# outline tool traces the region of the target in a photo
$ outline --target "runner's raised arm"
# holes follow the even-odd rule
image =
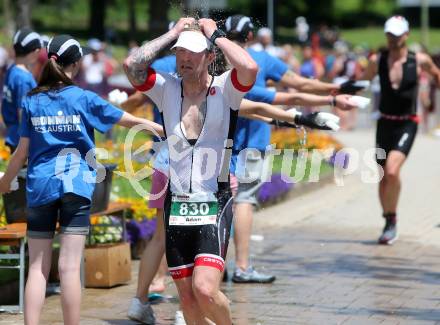
[[[224,32],[222,35],[215,38],[214,42],[222,51],[230,63],[237,71],[237,77],[240,84],[247,86],[254,84],[258,71],[258,67],[256,63],[248,53],[248,52],[238,45],[224,37]],[[200,28],[207,38],[212,40],[213,34],[217,31],[219,31],[214,20],[205,18],[198,21]]]
[[[171,30],[159,37],[146,43],[124,60],[124,69],[130,82],[135,86],[138,85],[142,85],[145,81],[148,75],[148,70],[149,66],[157,56],[159,52],[175,41],[186,25],[194,23],[194,18],[181,18]]]

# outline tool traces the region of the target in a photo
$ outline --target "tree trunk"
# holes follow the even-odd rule
[[[16,19],[17,27],[18,29],[24,27],[31,27],[31,14],[32,0],[18,0],[17,3],[17,15]]]
[[[99,38],[100,40],[104,39],[105,33],[105,18],[106,14],[107,0],[89,0],[90,15],[89,20],[89,34],[93,37]]]
[[[170,6],[170,2],[166,0],[164,1],[151,1],[149,8],[149,31],[151,38],[155,38],[161,35],[166,32],[167,32],[169,23],[168,18],[168,10]]]
[[[129,31],[132,39],[133,38],[134,38],[136,34],[137,30],[136,15],[135,6],[136,4],[136,0],[129,0],[128,4],[129,8]]]
[[[12,9],[10,0],[3,0],[3,18],[5,22],[5,29],[9,39],[12,39],[13,36],[16,28],[12,15],[13,7]]]

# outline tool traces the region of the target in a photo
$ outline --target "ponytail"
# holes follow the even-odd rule
[[[74,85],[74,83],[65,73],[62,66],[56,62],[56,56],[51,56],[49,60],[45,64],[40,75],[38,86],[29,92],[28,95],[31,96],[43,92],[47,92],[60,89],[64,87]]]

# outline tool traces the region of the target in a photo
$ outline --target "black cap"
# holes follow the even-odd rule
[[[57,63],[61,65],[65,66],[69,65],[78,61],[85,55],[90,53],[90,49],[86,48],[82,48],[79,42],[69,35],[59,35],[52,38],[49,42],[47,46],[48,58],[54,58]]]
[[[16,55],[21,56],[26,55],[34,51],[34,50],[42,48],[41,38],[39,34],[29,28],[23,28],[18,30],[14,36],[13,40],[13,44]]]
[[[249,17],[241,15],[235,15],[227,18],[225,24],[225,30],[229,39],[234,40],[241,41],[243,42],[247,40],[248,33],[254,29],[254,25]]]

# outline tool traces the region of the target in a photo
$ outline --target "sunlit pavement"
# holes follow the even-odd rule
[[[370,170],[363,166],[351,175],[344,178],[344,186],[337,186],[330,182],[317,189],[274,206],[259,211],[256,216],[254,233],[263,236],[263,240],[252,242],[252,262],[258,269],[275,274],[278,280],[272,285],[255,285],[226,283],[223,287],[231,302],[235,324],[436,324],[440,324],[440,194],[440,139],[419,135],[409,159],[403,170],[403,185],[400,208],[398,213],[400,237],[394,246],[378,246],[376,242],[383,226],[378,200],[376,184],[366,184],[361,181],[361,173]],[[125,318],[129,302],[135,291],[137,263],[133,267],[133,280],[130,284],[110,289],[85,289],[84,294],[81,324],[135,324]],[[341,133],[337,136],[345,145],[359,149],[362,157],[365,150],[375,144],[373,131],[357,131],[352,133]],[[59,296],[50,296],[45,305],[41,324],[62,324]],[[158,320],[157,324],[172,324],[178,304],[175,300],[154,306]],[[23,324],[22,316],[0,314],[0,324]],[[174,287],[170,282],[165,294],[175,295]],[[233,246],[231,240],[229,266],[232,272]]]

